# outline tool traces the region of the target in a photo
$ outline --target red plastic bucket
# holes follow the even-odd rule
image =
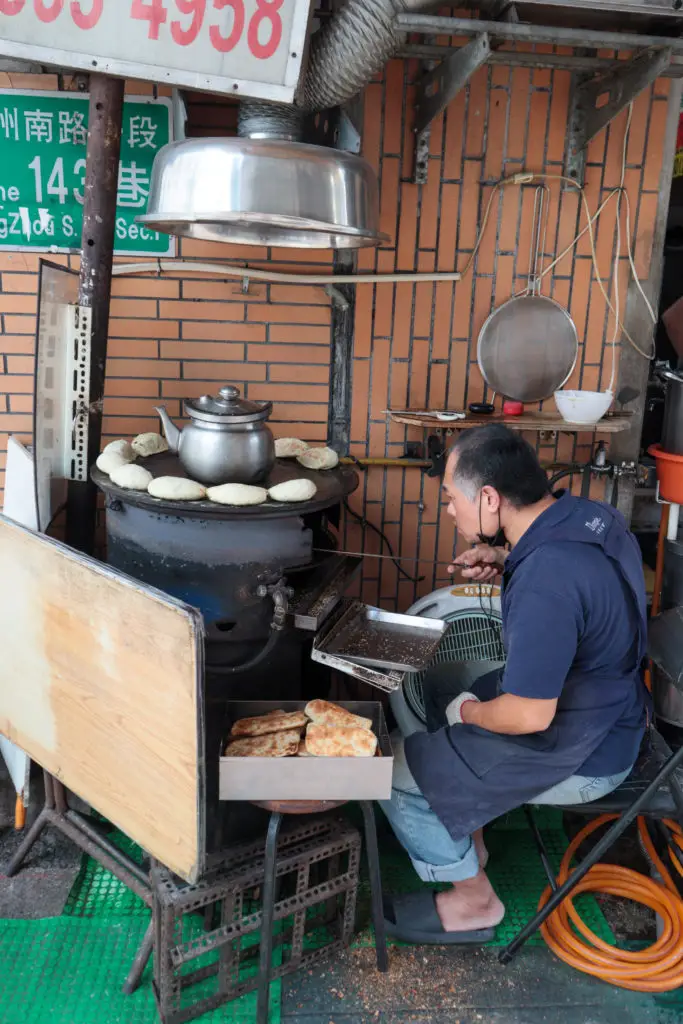
[[[648,452],[655,458],[660,497],[665,501],[680,505],[683,504],[683,455],[678,455],[662,451],[660,444],[649,447]]]

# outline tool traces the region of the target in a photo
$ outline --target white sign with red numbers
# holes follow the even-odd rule
[[[15,58],[210,91],[248,96],[291,103],[298,83],[309,22],[310,0],[0,0],[0,54]]]

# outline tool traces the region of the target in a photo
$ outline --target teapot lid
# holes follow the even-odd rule
[[[210,422],[239,423],[247,423],[267,419],[272,409],[272,402],[253,402],[240,397],[240,389],[233,385],[226,385],[220,389],[217,396],[204,395],[197,399],[185,401],[185,413],[192,418]]]

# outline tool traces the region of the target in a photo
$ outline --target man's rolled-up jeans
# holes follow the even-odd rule
[[[479,870],[478,858],[471,835],[459,840],[453,839],[423,796],[409,769],[404,752],[403,736],[397,733],[392,736],[394,763],[391,800],[380,804],[399,840],[408,853],[420,879],[427,882],[459,882],[475,876]],[[451,662],[433,667],[426,675],[423,686],[428,731],[433,731],[446,725],[445,710],[451,700],[464,690],[472,690],[483,699],[492,699],[496,694],[496,671],[502,663],[482,662]],[[579,804],[598,799],[613,791],[630,773],[631,768],[613,776],[594,778],[575,775],[542,793],[531,802],[535,804]]]

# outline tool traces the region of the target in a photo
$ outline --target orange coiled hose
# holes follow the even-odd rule
[[[651,908],[662,920],[662,934],[651,946],[639,951],[622,950],[602,940],[587,927],[578,914],[569,896],[540,928],[548,947],[561,959],[572,967],[617,986],[635,991],[653,993],[666,992],[683,986],[683,903],[669,871],[655,850],[643,817],[638,820],[639,833],[648,856],[662,879],[661,883],[629,868],[599,863],[591,868],[573,891],[572,897],[584,892],[598,892],[627,898]],[[572,857],[585,838],[604,824],[615,819],[615,815],[603,815],[587,824],[571,842],[562,860],[557,880],[559,886],[569,877]],[[665,823],[671,834],[670,843],[672,848],[683,852],[683,829],[668,818]],[[676,871],[683,877],[683,869],[673,851],[671,860]],[[553,893],[549,886],[544,892],[539,903],[539,910]]]

